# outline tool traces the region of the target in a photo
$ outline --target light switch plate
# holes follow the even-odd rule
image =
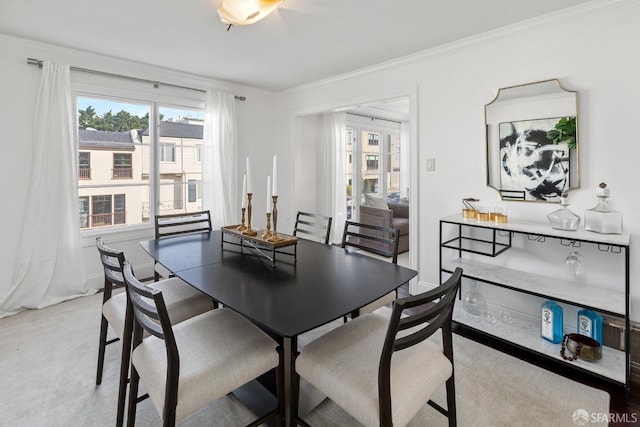
[[[427,158],[426,161],[426,171],[435,171],[435,158]]]

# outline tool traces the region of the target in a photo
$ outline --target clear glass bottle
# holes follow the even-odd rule
[[[468,313],[473,315],[480,316],[484,314],[487,310],[486,301],[484,297],[477,288],[477,283],[472,281],[470,290],[464,294],[463,299],[463,309]]]
[[[622,234],[622,213],[618,211],[614,211],[609,208],[608,203],[610,194],[610,190],[605,183],[601,183],[597,189],[596,194],[599,200],[596,208],[585,210],[585,230],[592,231],[603,234]]]
[[[577,330],[579,334],[587,336],[595,340],[602,345],[603,343],[602,331],[603,327],[603,320],[602,316],[591,310],[583,309],[578,312],[577,319]]]
[[[563,336],[563,311],[561,306],[554,301],[547,301],[541,305],[541,337],[544,339],[553,343],[561,343]]]
[[[569,204],[568,201],[568,195],[566,192],[562,194],[560,203],[562,207],[559,209],[547,215],[552,228],[560,230],[571,231],[575,231],[580,223],[581,219],[579,216],[568,209]]]

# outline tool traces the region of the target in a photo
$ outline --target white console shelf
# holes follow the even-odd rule
[[[490,221],[480,222],[457,215],[452,215],[440,219],[440,268],[443,281],[458,267],[463,268],[463,278],[475,280],[500,288],[508,289],[522,294],[524,299],[528,295],[551,299],[580,308],[589,308],[598,312],[623,319],[626,326],[624,340],[626,349],[630,349],[629,294],[629,252],[630,238],[629,234],[613,235],[603,235],[583,230],[571,231],[553,230],[548,223],[510,220],[507,224],[496,224]],[[582,250],[608,251],[624,257],[624,271],[612,271],[612,281],[616,282],[616,287],[580,284],[557,277],[508,268],[494,261],[511,248],[514,239],[536,240],[546,245],[558,240],[565,245],[579,242]],[[488,323],[480,316],[474,316],[462,310],[462,303],[457,303],[454,309],[453,320],[458,323],[531,352],[623,385],[628,392],[630,368],[629,352],[603,347],[603,358],[597,362],[580,361],[566,362],[560,357],[560,344],[552,344],[540,338],[539,318],[513,313],[513,324],[506,324],[498,320],[495,324]]]

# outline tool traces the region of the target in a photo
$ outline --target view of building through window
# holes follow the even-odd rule
[[[376,129],[372,127],[366,127],[348,126],[346,131],[347,163],[346,187],[347,209],[347,220],[355,219],[353,197],[358,197],[363,202],[365,193],[375,193],[386,197],[389,202],[399,202],[400,198],[400,132],[388,129]],[[354,188],[354,183],[358,183],[357,188]]]
[[[155,105],[103,98],[78,96],[77,100],[78,120],[78,168],[79,224],[81,229],[149,223],[154,215],[202,210],[202,149],[204,114],[202,110],[168,107],[160,105],[155,106],[159,114],[158,118],[150,117]],[[156,122],[158,132],[149,132]]]

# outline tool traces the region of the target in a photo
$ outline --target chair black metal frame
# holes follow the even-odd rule
[[[125,287],[122,267],[125,261],[124,252],[106,247],[103,242],[102,237],[97,237],[96,244],[104,268],[105,276],[105,285],[104,289],[103,306],[112,296],[112,291],[114,286]],[[126,389],[128,380],[132,333],[132,313],[126,311],[125,316],[122,340],[121,361],[118,391],[117,416],[117,426],[122,426],[124,419],[124,414],[126,398]],[[107,336],[108,320],[102,315],[98,360],[98,370],[96,384],[101,383],[106,345],[121,340],[117,338],[107,341]]]
[[[394,352],[402,350],[417,344],[428,338],[439,329],[442,329],[443,352],[454,367],[452,336],[452,317],[455,298],[460,286],[462,274],[462,268],[456,268],[453,274],[439,287],[425,293],[397,300],[393,307],[390,322],[382,352],[379,373],[379,392],[381,425],[392,425],[390,380],[391,370],[391,359]],[[446,384],[447,410],[430,400],[428,404],[449,418],[449,427],[457,426],[456,416],[454,368],[451,375]],[[405,310],[426,305],[424,304],[434,304],[422,312],[402,318]],[[398,337],[399,332],[426,323],[425,327],[402,337]]]
[[[450,427],[456,427],[457,421],[455,395],[455,377],[452,337],[452,316],[456,295],[460,287],[462,272],[462,268],[456,268],[453,274],[440,286],[430,291],[417,295],[396,300],[393,307],[381,353],[378,374],[378,390],[380,426],[389,427],[393,425],[392,414],[391,387],[391,360],[394,352],[403,350],[415,345],[427,339],[439,329],[442,330],[443,353],[451,363],[452,373],[446,384],[447,409],[430,400],[427,403],[442,414],[448,417]],[[293,388],[293,409],[295,416],[295,424],[310,427],[298,414],[298,406],[300,375],[293,369],[294,375]],[[410,333],[400,335],[401,331],[425,325]],[[414,309],[415,314],[406,315],[405,310]]]
[[[212,231],[212,226],[210,213],[209,209],[204,211],[188,212],[175,214],[155,215],[154,221],[155,237],[157,239],[184,234]],[[160,274],[155,270],[154,275],[154,281],[159,280]]]
[[[104,271],[104,284],[102,306],[112,297],[114,287],[124,287],[124,282],[120,265],[124,260],[124,255],[122,251],[117,251],[109,248],[104,245],[102,237],[96,237],[96,245],[99,252]],[[120,340],[119,337],[107,340],[108,328],[108,321],[102,313],[101,320],[96,379],[96,385],[101,385],[103,371],[106,346]]]
[[[352,247],[386,257],[391,259],[393,264],[397,264],[399,240],[400,235],[397,229],[386,227],[347,221],[344,228],[341,247],[345,248],[348,246]],[[360,310],[356,310],[350,314],[352,318],[356,317],[360,314]],[[343,320],[346,322],[348,317],[344,316]],[[397,299],[398,293],[396,288],[395,293]],[[392,250],[384,249],[391,246]]]
[[[324,243],[325,244],[329,244],[332,221],[332,217],[329,217],[317,214],[298,211],[296,217],[296,221],[294,227],[293,236],[303,235],[300,237]]]
[[[133,326],[132,351],[142,343],[144,331],[164,341],[166,347],[167,367],[165,393],[162,418],[164,426],[174,426],[176,422],[176,408],[178,401],[178,387],[180,372],[180,356],[165,302],[161,291],[147,286],[134,277],[129,261],[124,263],[123,272],[128,294],[127,311],[132,313],[134,321]],[[276,373],[278,392],[278,407],[248,425],[252,427],[260,425],[274,417],[278,417],[279,426],[283,423],[284,413],[284,402],[283,391],[284,379],[282,369],[283,353],[279,346],[280,364]],[[131,363],[131,377],[129,391],[129,404],[127,420],[127,424],[131,427],[135,426],[136,409],[137,403],[147,398],[148,394],[137,398],[140,377],[134,365]],[[152,300],[153,304],[148,303],[144,298]]]
[[[391,258],[393,263],[397,264],[399,238],[399,233],[397,229],[392,228],[359,223],[348,220],[345,224],[341,246],[343,248],[350,246],[386,257]],[[391,250],[387,249],[389,246]]]

